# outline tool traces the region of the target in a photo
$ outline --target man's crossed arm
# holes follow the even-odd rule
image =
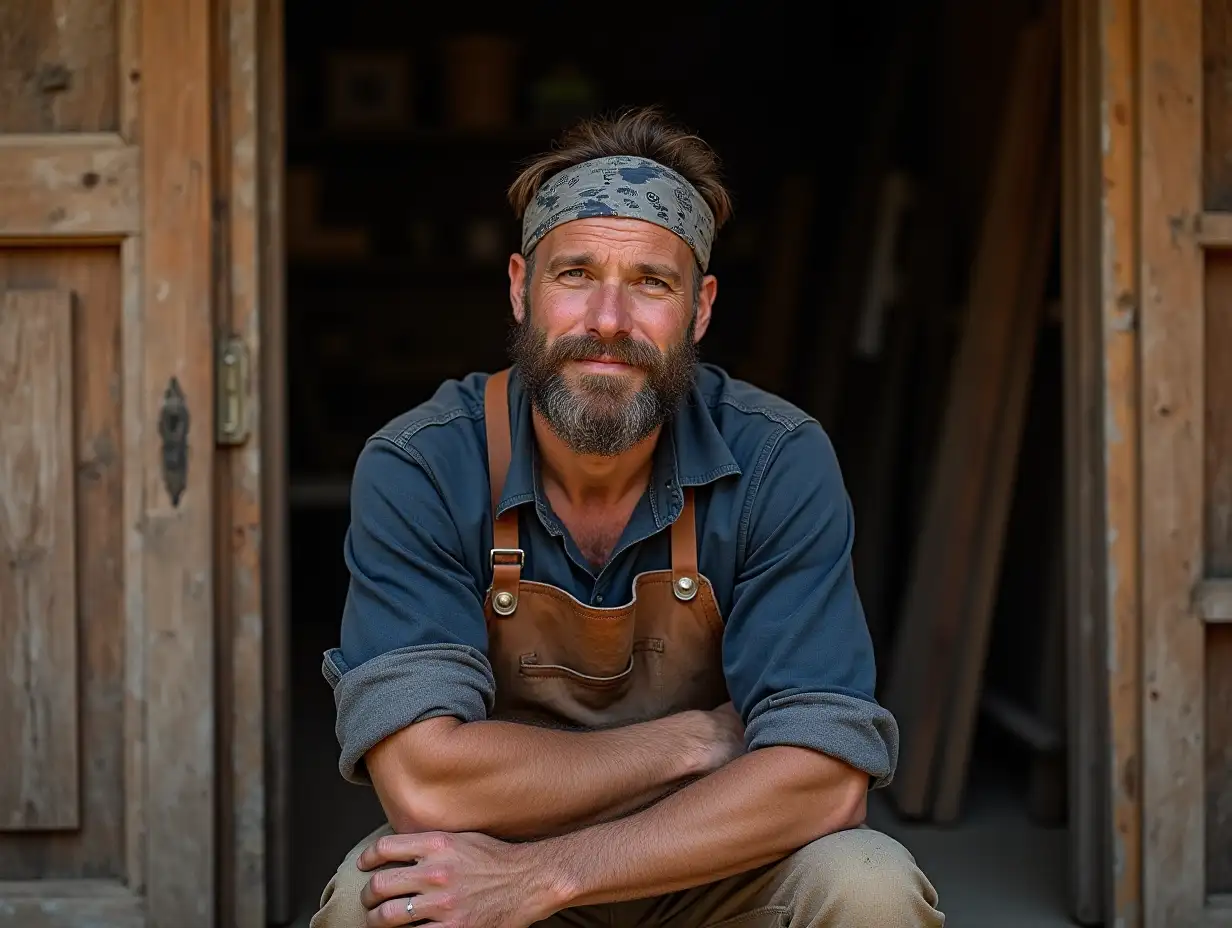
[[[380,743],[367,754],[367,768],[392,828],[400,832],[479,832],[504,839],[527,840],[562,834],[588,825],[621,817],[655,801],[692,780],[715,771],[744,751],[744,728],[730,704],[713,711],[691,711],[625,727],[589,732],[564,731],[500,721],[463,723],[453,718],[437,718],[414,724]]]

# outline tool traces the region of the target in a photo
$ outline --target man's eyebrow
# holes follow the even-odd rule
[[[553,277],[567,267],[587,267],[594,264],[594,256],[590,253],[579,253],[570,255],[563,255],[552,258],[546,265],[545,273]]]
[[[681,285],[682,275],[670,266],[661,264],[643,263],[637,266],[638,273],[642,275],[660,278],[670,285],[677,287]]]

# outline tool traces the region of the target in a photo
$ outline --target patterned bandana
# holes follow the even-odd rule
[[[707,269],[715,230],[713,213],[696,189],[680,174],[651,160],[634,156],[614,156],[590,160],[562,171],[543,184],[528,207],[523,218],[522,253],[525,257],[552,228],[576,219],[611,216],[640,219],[657,224],[676,234],[689,245],[703,271]]]

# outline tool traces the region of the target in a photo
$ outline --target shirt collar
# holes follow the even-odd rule
[[[713,419],[703,396],[696,384],[682,400],[673,418],[666,425],[656,448],[651,491],[652,504],[660,527],[674,520],[679,511],[680,487],[707,485],[729,475],[740,474],[741,470]],[[511,463],[497,511],[498,516],[512,507],[535,500],[537,457],[529,396],[515,366],[511,372],[509,395],[511,438]],[[666,489],[672,502],[664,506],[658,505]]]

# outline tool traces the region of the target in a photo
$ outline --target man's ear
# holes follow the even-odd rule
[[[529,269],[527,260],[520,253],[515,253],[510,256],[508,268],[508,273],[510,284],[509,296],[515,320],[520,324],[525,321],[525,312],[526,308],[523,304],[526,288],[527,276]]]
[[[694,326],[694,341],[699,343],[708,328],[712,314],[713,305],[717,296],[717,278],[712,275],[706,275],[701,278],[698,288]]]

